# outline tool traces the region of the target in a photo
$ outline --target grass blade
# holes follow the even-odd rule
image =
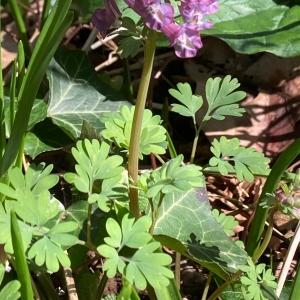
[[[15,259],[15,267],[18,277],[21,284],[21,295],[22,299],[27,300],[34,300],[32,285],[31,284],[31,278],[25,256],[22,238],[20,230],[15,212],[11,210],[11,229],[12,243],[14,251]]]
[[[262,193],[258,202],[254,217],[252,221],[247,241],[246,250],[251,257],[259,246],[260,242],[264,229],[269,210],[268,208],[264,208],[259,205],[267,193],[273,193],[277,186],[284,172],[300,153],[300,139],[296,139],[278,158],[273,166],[271,171],[263,188]]]
[[[48,18],[41,32],[29,63],[28,70],[23,80],[18,99],[18,110],[15,116],[15,121],[12,129],[11,136],[5,148],[5,151],[0,166],[0,176],[2,176],[8,169],[14,161],[18,153],[24,135],[26,131],[32,106],[40,85],[50,62],[63,37],[65,32],[70,25],[73,19],[73,13],[68,12],[72,0],[58,0],[54,8]]]

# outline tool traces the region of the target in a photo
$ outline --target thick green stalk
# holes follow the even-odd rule
[[[300,138],[294,141],[278,158],[275,163],[268,177],[259,200],[257,206],[253,220],[250,229],[247,242],[246,249],[251,257],[259,246],[262,235],[264,230],[265,222],[268,216],[269,209],[259,205],[264,198],[267,193],[273,193],[277,186],[284,172],[300,153]]]
[[[137,184],[138,176],[138,168],[140,145],[141,128],[144,110],[145,106],[150,82],[153,66],[154,57],[155,53],[155,31],[149,31],[145,46],[144,55],[144,62],[142,74],[137,97],[133,121],[131,132],[131,136],[129,149],[128,168],[129,177],[132,181],[133,185]],[[137,218],[140,214],[139,210],[138,195],[138,191],[135,187],[131,187],[129,192],[130,200],[130,210],[133,216]]]
[[[19,34],[19,36],[23,43],[26,56],[29,59],[31,51],[27,34],[26,24],[25,23],[22,14],[22,12],[17,2],[17,0],[10,0],[8,1],[11,12],[12,15],[17,27]]]
[[[50,61],[63,38],[65,32],[70,25],[73,19],[73,13],[68,12],[71,4],[71,0],[57,0],[55,6],[51,12],[41,32],[35,47],[25,76],[18,96],[18,109],[15,117],[15,121],[12,129],[10,138],[5,148],[4,154],[0,164],[0,176],[2,176],[13,163],[19,151],[19,148],[22,142],[22,139],[27,129],[30,115],[34,101],[40,85],[44,77]]]
[[[18,277],[21,284],[21,293],[22,299],[27,300],[33,300],[34,298],[33,294],[33,290],[31,282],[31,278],[26,259],[23,244],[22,238],[20,230],[15,212],[11,210],[11,229],[12,243],[14,251],[15,261],[15,266]]]

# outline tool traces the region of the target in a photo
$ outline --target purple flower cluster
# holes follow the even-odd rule
[[[175,21],[174,10],[172,5],[163,0],[125,0],[125,2],[141,16],[145,20],[145,24],[151,29],[163,32],[169,40],[171,45],[173,46],[178,57],[187,58],[196,56],[198,50],[202,47],[202,43],[200,35],[200,31],[211,27],[212,26],[211,22],[204,21],[204,16],[215,13],[218,9],[218,4],[217,0],[181,0],[180,11],[183,21],[182,25]],[[104,34],[120,14],[120,12],[114,0],[106,0],[105,9],[98,9],[93,16],[92,21],[102,34]]]

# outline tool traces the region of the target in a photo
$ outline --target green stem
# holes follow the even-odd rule
[[[294,281],[291,293],[290,294],[289,300],[296,300],[300,299],[300,264],[298,261],[298,266],[295,278],[294,277]]]
[[[92,205],[90,204],[88,204],[88,208],[87,225],[87,244],[89,248],[92,246],[91,231],[91,227],[92,223],[91,219],[92,213]]]
[[[27,300],[33,300],[34,298],[33,291],[30,274],[26,259],[21,233],[16,215],[14,211],[11,211],[11,231],[12,243],[14,252],[15,260],[15,269],[17,273],[18,278],[21,284],[21,295],[22,299]]]
[[[130,144],[129,149],[128,168],[129,178],[133,181],[133,185],[136,185],[138,178],[139,157],[140,143],[141,128],[144,110],[145,106],[150,82],[153,66],[154,57],[155,53],[155,32],[150,30],[145,45],[144,58],[144,62],[142,74],[137,97],[133,121],[131,132]],[[140,214],[139,208],[138,197],[138,190],[134,186],[129,189],[130,205],[130,210],[133,216],[138,218]]]
[[[102,298],[103,293],[108,280],[108,278],[105,272],[102,276],[101,280],[99,284],[96,298],[97,299],[101,300]]]
[[[205,287],[202,295],[201,300],[206,300],[207,298],[208,293],[212,277],[212,273],[210,272],[209,271],[208,277],[206,281]]]
[[[208,299],[209,300],[214,300],[218,298],[221,295],[225,288],[226,288],[231,284],[239,279],[242,273],[242,272],[238,271],[240,272],[235,273],[231,279],[227,281],[226,281],[222,284],[212,293]]]
[[[267,248],[272,237],[273,230],[273,226],[274,220],[273,221],[275,210],[272,210],[272,211],[270,214],[269,226],[268,227],[266,233],[262,242],[260,246],[254,253],[252,257],[253,262],[255,263],[263,254]]]
[[[197,127],[196,121],[194,119],[195,135],[192,148],[190,160],[190,163],[193,163],[194,161],[197,147],[199,136],[201,130],[201,126]]]
[[[181,265],[180,266],[181,260],[181,254],[178,252],[176,252],[175,261],[175,279],[177,288],[180,289],[181,275],[180,271]]]
[[[264,230],[265,222],[267,218],[269,209],[259,205],[264,198],[267,193],[273,193],[277,186],[284,172],[300,153],[300,138],[298,138],[280,155],[273,166],[271,171],[263,188],[263,190],[259,200],[257,206],[253,220],[251,224],[246,247],[247,252],[252,256],[256,250],[259,246],[260,240]]]
[[[31,56],[31,51],[27,34],[27,30],[26,27],[22,14],[20,7],[18,5],[17,0],[10,0],[8,1],[11,12],[12,15],[17,27],[19,34],[19,36],[23,43],[26,56],[29,60],[30,54]]]

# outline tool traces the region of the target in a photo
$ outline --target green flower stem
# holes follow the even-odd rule
[[[267,193],[273,193],[277,186],[281,178],[285,171],[288,167],[296,158],[300,153],[300,139],[298,138],[280,155],[273,166],[271,171],[263,188],[262,193],[258,202],[254,217],[252,221],[248,237],[246,248],[247,251],[251,257],[259,246],[260,240],[264,230],[265,222],[267,218],[268,214],[268,208],[261,207],[259,204],[264,198]]]
[[[19,36],[23,43],[26,57],[29,59],[30,55],[31,55],[31,51],[27,34],[27,30],[26,27],[22,14],[20,7],[18,5],[17,0],[10,0],[8,1],[11,12],[12,15],[17,27],[19,34]]]
[[[194,161],[197,147],[199,136],[201,130],[201,126],[197,127],[196,121],[194,119],[195,135],[193,143],[191,155],[190,159],[190,163],[193,163]]]
[[[138,178],[139,157],[140,143],[141,128],[143,115],[147,97],[150,82],[153,66],[155,51],[155,31],[149,31],[146,42],[145,46],[144,55],[144,62],[142,74],[137,97],[133,121],[131,132],[130,144],[129,148],[128,169],[129,178],[132,180],[133,185],[136,185]],[[138,218],[140,214],[139,208],[138,197],[138,191],[134,186],[130,188],[129,192],[130,202],[130,210],[133,216]]]
[[[107,273],[103,273],[101,280],[99,284],[97,294],[96,299],[101,300],[102,298],[103,293],[108,280],[108,278],[106,274]]]

